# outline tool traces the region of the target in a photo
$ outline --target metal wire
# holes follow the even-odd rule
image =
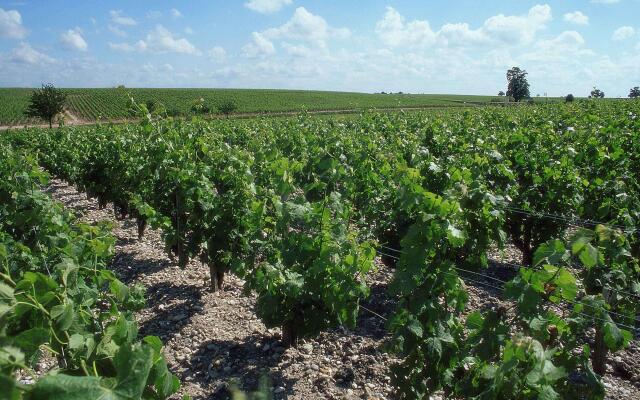
[[[387,320],[388,319],[379,314],[374,311],[371,310],[361,305],[359,307],[364,310],[370,313],[375,316],[379,317],[381,319],[386,322]]]
[[[569,225],[580,227],[589,226],[605,225],[606,226],[623,230],[626,232],[640,232],[640,229],[635,227],[629,227],[621,225],[612,224],[605,222],[584,219],[570,218],[564,216],[536,211],[528,211],[513,207],[508,206],[502,208],[505,210],[511,211],[518,214],[532,216],[538,218],[543,218],[566,222]]]
[[[455,266],[453,268],[459,271],[476,275],[493,280],[502,284],[506,284],[507,282],[491,276]],[[471,282],[486,286],[500,291],[504,289],[481,281],[466,278],[465,280]],[[562,300],[566,302],[575,305],[580,305],[594,309],[593,306],[580,302],[564,299]],[[628,316],[612,311],[607,311],[608,314],[617,316],[625,319],[629,318]],[[383,245],[378,246],[400,254],[404,253],[400,250]],[[396,260],[400,260],[400,258],[398,257],[384,252],[378,251],[378,253]],[[585,316],[604,322],[608,322],[608,321],[580,312],[576,313]],[[613,321],[616,325],[635,331],[636,327],[632,327]],[[503,264],[513,266],[521,269],[524,266],[506,262],[500,262]],[[444,271],[441,273],[459,276],[448,272]],[[636,322],[640,322],[640,319],[632,319]],[[631,293],[627,293],[628,295],[637,296],[637,295]],[[619,291],[617,292],[625,294],[623,293],[625,292]]]

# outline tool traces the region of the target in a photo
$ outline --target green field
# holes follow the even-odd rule
[[[237,113],[268,113],[307,110],[311,111],[328,110],[357,110],[375,108],[407,108],[463,106],[487,104],[493,101],[500,101],[500,97],[494,96],[428,94],[376,94],[340,92],[290,90],[220,89],[178,89],[107,88],[103,89],[65,89],[68,95],[67,109],[76,118],[83,121],[94,121],[99,119],[114,120],[128,118],[129,94],[138,102],[153,100],[162,104],[170,115],[181,116],[189,115],[192,104],[201,98],[215,113],[216,105],[223,101],[232,100],[238,105]],[[26,88],[0,88],[0,125],[19,125],[37,122],[24,117],[23,112],[27,105],[32,89]]]

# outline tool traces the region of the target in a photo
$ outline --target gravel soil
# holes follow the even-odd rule
[[[98,204],[62,181],[52,180],[46,191],[87,222],[113,221],[116,239],[116,255],[110,267],[128,284],[139,283],[147,287],[147,307],[137,314],[141,335],[158,335],[165,343],[164,351],[170,368],[182,381],[182,388],[176,399],[187,393],[195,399],[225,399],[229,397],[229,387],[235,386],[245,390],[254,390],[265,376],[275,399],[394,399],[387,368],[398,360],[384,350],[389,338],[385,331],[385,321],[394,309],[395,301],[385,293],[392,274],[391,270],[380,262],[378,270],[369,276],[371,296],[363,303],[356,330],[340,328],[325,332],[315,339],[303,341],[297,348],[284,349],[280,343],[280,330],[266,328],[254,313],[255,298],[242,292],[243,282],[232,276],[227,279],[225,290],[217,293],[208,292],[208,269],[195,261],[183,270],[169,260],[164,251],[159,231],[150,230],[138,241],[136,221],[115,219],[111,207],[100,210]],[[612,359],[605,380],[607,398],[621,400],[640,400],[640,342],[634,341],[631,347]],[[501,304],[495,279],[470,275],[464,278],[470,294],[468,309],[485,309]],[[506,281],[516,273],[512,267],[496,262],[486,273],[495,278]],[[492,257],[517,263],[519,256],[515,250],[507,250]]]

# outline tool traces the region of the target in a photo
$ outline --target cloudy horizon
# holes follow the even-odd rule
[[[518,66],[528,71],[532,94],[555,96],[571,93],[584,97],[595,85],[610,97],[627,96],[630,87],[640,85],[640,0],[547,1],[434,1],[427,3],[418,1],[322,2],[294,0],[194,1],[187,3],[176,1],[99,2],[88,1],[72,6],[67,2],[55,1],[0,1],[0,87],[31,87],[49,82],[62,87],[194,87],[297,89],[369,92],[396,91],[416,93],[495,94],[506,87],[505,73],[509,67]]]

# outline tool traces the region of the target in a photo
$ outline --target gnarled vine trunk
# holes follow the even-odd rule
[[[283,324],[282,330],[282,341],[285,347],[289,348],[290,347],[297,347],[298,338],[297,333],[292,321],[288,321]]]
[[[592,362],[592,366],[595,373],[602,376],[606,373],[606,362],[607,348],[604,339],[604,333],[601,325],[597,325],[596,328],[594,348]]]
[[[219,290],[222,290],[224,281],[225,274],[224,270],[217,268],[216,263],[209,263],[210,276],[211,282],[210,289],[213,293]]]

